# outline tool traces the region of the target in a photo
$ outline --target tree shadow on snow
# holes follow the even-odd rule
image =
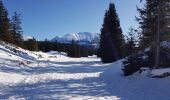
[[[76,97],[77,96],[92,96],[96,97],[111,96],[111,94],[110,93],[106,91],[105,86],[106,88],[106,84],[102,81],[97,78],[84,78],[86,79],[78,80],[55,80],[46,82],[42,82],[33,84],[19,84],[15,86],[12,86],[0,87],[0,99],[9,99],[9,97],[14,96],[20,98],[24,98],[28,100],[41,100],[45,99],[52,100],[63,100],[70,98],[66,96],[68,96],[72,97],[72,96]]]
[[[81,62],[83,63],[79,62],[53,62],[49,61],[50,62],[44,61],[42,62],[41,62],[36,65],[32,66],[33,65],[23,66],[25,65],[20,66],[16,65],[15,68],[12,63],[12,65],[8,64],[3,65],[0,63],[1,64],[0,71],[2,72],[13,73],[17,73],[25,75],[37,74],[50,73],[89,73],[103,71],[107,68],[105,67],[95,66],[95,64],[99,64],[101,63],[96,61],[86,62]],[[67,66],[62,66],[65,65]],[[69,63],[69,65],[67,64]]]

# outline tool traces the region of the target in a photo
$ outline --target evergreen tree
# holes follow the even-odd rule
[[[147,47],[148,47],[152,48],[150,52],[150,55],[148,55],[151,60],[153,60],[151,65],[149,66],[152,67],[153,67],[154,64],[156,68],[157,67],[161,64],[158,63],[163,59],[161,58],[163,53],[162,52],[161,48],[159,46],[160,42],[164,41],[167,40],[170,35],[170,31],[169,27],[170,23],[170,14],[169,16],[170,10],[170,0],[146,0],[146,3],[143,9],[137,8],[137,9],[140,15],[138,18],[136,18],[140,25],[140,26],[142,37],[140,44],[140,46],[143,50],[144,49]],[[158,37],[160,37],[160,41],[159,41]],[[159,35],[156,34],[159,33]],[[163,60],[162,62],[164,62]],[[154,63],[155,61],[155,65]]]
[[[123,62],[123,66],[122,70],[124,74],[124,76],[128,76],[136,72],[137,71],[139,71],[141,67],[143,67],[145,62],[144,61],[144,60],[142,56],[143,55],[140,55],[136,53],[136,54],[131,55],[125,58],[125,60]]]
[[[31,42],[33,51],[38,51],[39,50],[37,42],[35,38],[33,38]]]
[[[8,13],[3,4],[2,0],[0,0],[0,39],[6,42],[12,43],[13,42],[12,33],[11,35],[9,28],[10,30],[10,21],[8,17]]]
[[[39,49],[38,48],[38,44],[35,38],[31,39],[27,40],[29,41],[25,41],[24,46],[25,47],[27,47],[25,48],[31,51],[38,51]]]
[[[102,62],[105,63],[110,63],[117,60],[118,59],[123,57],[124,49],[124,43],[125,43],[122,32],[120,25],[119,19],[117,14],[116,11],[114,3],[110,3],[109,9],[105,14],[103,26],[101,30],[101,37],[100,44],[98,52],[98,56],[101,57]]]
[[[74,51],[75,53],[75,57],[79,58],[80,57],[81,57],[80,47],[77,42],[75,45]]]
[[[126,55],[128,56],[133,54],[134,52],[135,54],[135,45],[136,47],[135,40],[135,30],[131,27],[129,30],[127,38],[126,49]]]
[[[80,46],[80,53],[81,57],[88,57],[88,49],[86,47]]]
[[[138,11],[140,16],[136,18],[140,25],[141,33],[143,37],[142,38],[141,43],[140,41],[140,46],[143,48],[147,47],[151,45],[154,45],[154,43],[156,39],[156,35],[158,28],[158,5],[159,3],[160,13],[160,19],[161,19],[160,23],[161,37],[161,41],[163,41],[166,36],[167,38],[167,35],[170,35],[169,32],[170,34],[170,29],[168,28],[170,24],[169,17],[167,16],[170,11],[169,7],[168,5],[170,1],[168,0],[146,0],[146,4],[145,4],[144,8],[137,8]]]
[[[74,57],[75,56],[74,47],[75,43],[73,39],[72,42],[67,54],[68,54],[69,57]]]
[[[80,47],[73,39],[72,42],[68,51],[68,56],[73,57],[81,57],[80,52]]]
[[[14,16],[12,17],[11,24],[11,32],[13,36],[14,44],[15,44],[22,47],[23,45],[22,32],[21,21],[19,13],[18,15],[17,12],[14,12]]]
[[[143,54],[139,54],[139,52],[137,52],[134,54],[126,58],[125,61],[123,61],[124,68],[122,69],[124,73],[125,77],[126,75],[130,75],[137,71],[142,67],[148,67],[152,69],[155,62],[155,52],[152,52],[155,50],[156,42],[155,44],[156,39],[156,35],[158,30],[158,15],[160,18],[160,23],[159,21],[160,26],[159,28],[161,33],[160,37],[162,42],[164,40],[166,39],[163,37],[167,37],[170,31],[169,30],[168,26],[170,25],[169,21],[170,17],[166,15],[168,15],[170,11],[169,8],[170,8],[169,6],[170,0],[146,0],[145,8],[139,9],[138,7],[138,11],[140,15],[138,19],[137,17],[137,22],[138,20],[140,25],[142,37],[142,42],[141,40],[140,45],[144,50],[146,47],[149,49],[143,51],[145,52],[140,52]],[[169,66],[169,62],[168,64],[167,62],[169,58],[165,55],[167,55],[167,52],[161,48],[160,53],[160,58],[161,56],[159,68],[161,66],[166,67],[164,66]],[[160,14],[157,12],[160,11]],[[159,3],[159,7],[158,6]],[[159,8],[159,10],[157,9]]]

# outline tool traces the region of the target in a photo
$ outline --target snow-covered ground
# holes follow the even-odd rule
[[[135,73],[136,74],[129,77],[120,76],[122,75],[121,69],[122,65],[121,60],[111,64],[101,64],[100,59],[95,57],[96,56],[85,58],[72,58],[66,57],[64,53],[60,53],[52,51],[48,53],[38,52],[32,52],[24,50],[20,48],[14,50],[15,48],[9,45],[4,45],[0,44],[0,99],[11,100],[170,100],[170,77],[162,78],[148,78],[145,74],[141,74]],[[152,73],[158,73],[165,72],[162,70],[160,71],[156,70]],[[170,71],[168,68],[166,71]]]

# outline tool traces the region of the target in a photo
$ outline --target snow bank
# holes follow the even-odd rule
[[[155,78],[147,77],[147,74],[144,74],[136,73],[130,76],[122,76],[122,70],[121,72],[122,64],[122,60],[121,60],[112,64],[106,65],[104,66],[108,66],[108,68],[105,72],[101,74],[101,78],[107,83],[107,88],[110,93],[120,98],[120,100],[170,100],[170,96],[169,98],[170,93],[169,88],[170,90],[170,77],[162,78]],[[159,75],[165,72],[169,72],[170,70],[170,69],[162,69],[160,70],[153,70],[152,74],[157,75]]]
[[[33,53],[33,52],[26,50],[23,49],[14,45],[8,44],[4,42],[0,41],[0,59],[4,59],[19,60],[26,60],[33,61],[37,60],[38,56],[34,54]]]
[[[67,53],[63,52],[54,51],[50,51],[46,53],[49,54],[54,55],[61,58],[61,57],[64,58],[62,57],[67,57]]]
[[[165,68],[163,69],[158,69],[152,70],[152,74],[155,75],[162,75],[164,73],[170,73],[170,68]]]

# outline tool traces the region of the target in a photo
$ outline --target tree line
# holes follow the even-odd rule
[[[2,0],[0,0],[0,40],[2,41],[16,45],[26,49],[34,50],[38,50],[37,46],[38,48],[37,42],[35,38],[31,39],[27,40],[29,41],[24,41],[22,35],[23,33],[21,25],[21,15],[16,12],[15,11],[12,17],[13,18],[9,18],[8,16],[8,12],[6,8],[4,6]]]
[[[96,50],[94,49],[93,49],[78,45],[79,44],[75,42],[77,41],[72,41],[72,43],[71,44],[67,44],[47,41],[48,40],[42,41],[37,41],[35,38],[26,40],[25,42],[22,35],[23,33],[21,25],[21,15],[16,12],[14,12],[14,14],[11,19],[8,16],[8,12],[6,8],[4,6],[2,0],[0,0],[0,40],[9,43],[16,45],[28,50],[32,51],[36,51],[40,50],[46,52],[50,51],[51,50],[59,51],[60,52],[64,52],[68,53],[68,56],[73,57],[87,57],[87,56],[96,54]]]
[[[139,23],[139,28],[135,29],[131,26],[127,35],[123,34],[120,24],[119,18],[117,12],[116,14],[116,9],[114,3],[110,3],[109,8],[105,13],[103,24],[101,30],[101,36],[100,45],[97,53],[98,57],[101,57],[102,62],[105,63],[111,63],[116,61],[122,58],[126,57],[123,62],[123,64],[124,68],[122,70],[124,71],[124,75],[129,75],[137,71],[142,67],[146,67],[153,68],[154,66],[156,53],[155,52],[157,48],[156,48],[158,44],[156,44],[156,35],[159,28],[160,32],[160,39],[159,44],[164,41],[169,41],[170,39],[170,14],[169,16],[170,10],[170,0],[146,0],[146,3],[143,8],[136,7],[139,14],[139,17],[135,17],[137,22]],[[170,60],[170,58],[165,54],[170,53],[170,50],[165,49],[167,48],[160,47],[160,52],[159,67],[166,67],[170,66],[170,64],[168,60]],[[160,21],[158,21],[158,16],[159,14]],[[158,8],[158,3],[160,7]],[[160,14],[158,12],[159,10]]]
[[[52,50],[54,51],[63,52],[67,53],[69,57],[77,57],[75,58],[82,57],[86,57],[94,55],[96,55],[97,50],[93,48],[88,48],[84,46],[79,45],[76,41],[72,40],[72,41],[71,45],[70,43],[63,43],[55,42],[51,42],[46,39],[45,41],[38,41],[38,46],[39,50],[43,51],[44,52],[48,52]]]
[[[142,67],[146,67],[153,68],[155,61],[155,53],[157,45],[155,41],[156,41],[156,34],[159,28],[161,34],[160,35],[160,43],[164,41],[170,40],[170,14],[169,16],[170,10],[170,3],[169,5],[170,0],[146,0],[146,3],[143,8],[136,7],[139,15],[136,19],[140,26],[136,29],[130,26],[129,32],[125,35],[122,31],[120,24],[120,22],[114,3],[110,3],[108,10],[106,10],[101,30],[100,41],[98,50],[86,48],[86,47],[78,45],[77,41],[72,41],[71,44],[67,44],[54,42],[50,42],[46,40],[44,41],[38,41],[34,38],[27,41],[23,41],[22,36],[21,19],[19,14],[15,11],[12,19],[8,18],[8,13],[3,4],[1,0],[0,1],[0,40],[17,45],[26,49],[34,51],[40,50],[46,52],[53,50],[61,52],[67,52],[69,57],[80,57],[84,56],[85,57],[89,55],[97,54],[98,57],[100,57],[103,63],[111,63],[123,58],[126,57],[123,62],[123,66],[124,66],[123,70],[125,75],[129,75],[137,71]],[[168,54],[170,53],[170,50],[166,48],[160,47],[160,52],[159,67],[166,67],[170,66]],[[160,21],[157,20],[160,19]]]
[[[146,0],[146,3],[143,8],[138,8],[137,6],[137,10],[140,16],[135,19],[139,22],[139,27],[138,34],[140,34],[140,36],[139,47],[141,52],[135,52],[129,57],[128,57],[124,63],[124,67],[125,75],[129,75],[137,71],[142,67],[147,67],[151,70],[154,68],[162,68],[169,67],[170,65],[169,61],[170,59],[170,55],[169,57],[170,51],[170,49],[161,45],[163,42],[164,41],[170,42],[170,27],[169,29],[170,23],[170,14],[169,16],[170,10],[170,4],[169,6],[170,0]],[[157,58],[157,53],[159,56],[159,58]],[[157,65],[154,64],[157,63]]]

